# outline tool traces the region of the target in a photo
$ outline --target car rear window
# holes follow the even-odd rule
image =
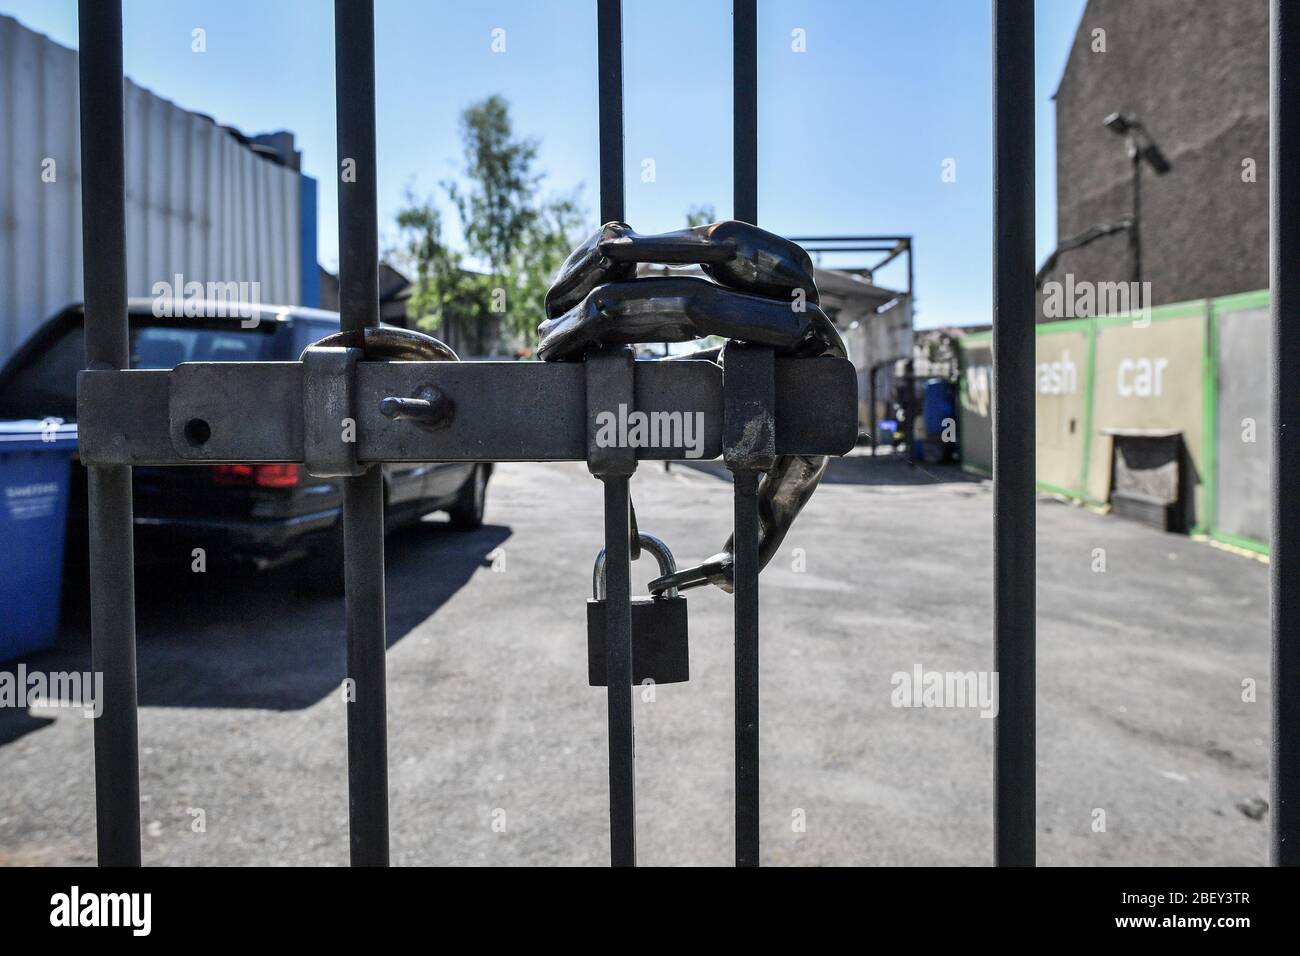
[[[133,329],[131,337],[131,367],[141,369],[169,369],[185,362],[262,361],[271,359],[272,325],[268,323],[251,329],[233,328],[187,328],[156,326],[144,326]]]
[[[162,324],[133,318],[130,342],[131,367],[139,369],[168,369],[184,362],[205,361],[266,361],[293,357],[276,355],[276,344],[283,323],[263,322],[249,329],[226,323],[216,326]],[[76,375],[83,368],[85,359],[83,329],[79,324],[69,328],[39,352],[31,356],[0,388],[0,418],[40,418],[52,416],[70,420],[75,417]]]

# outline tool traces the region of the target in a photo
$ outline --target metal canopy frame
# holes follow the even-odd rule
[[[756,866],[759,858],[759,730],[758,477],[780,453],[847,453],[855,439],[853,368],[839,358],[786,362],[764,348],[734,347],[723,372],[696,362],[636,363],[627,347],[612,347],[571,366],[367,362],[356,348],[330,362],[182,366],[171,372],[128,371],[121,0],[82,0],[79,7],[86,369],[79,378],[79,426],[89,491],[93,668],[103,674],[103,712],[94,727],[98,860],[103,865],[137,865],[141,862],[131,491],[131,465],[263,460],[319,462],[320,450],[307,434],[307,418],[320,413],[309,397],[323,395],[357,410],[356,474],[343,478],[348,672],[357,692],[347,715],[351,859],[356,866],[388,863],[388,821],[382,489],[377,460],[585,460],[604,484],[611,861],[628,866],[636,860],[631,661],[629,480],[637,464],[636,449],[598,447],[592,417],[613,403],[655,410],[672,398],[710,422],[706,445],[734,473],[736,863]],[[996,862],[1002,866],[1035,863],[1035,746],[1033,0],[994,0],[994,326],[995,654],[1000,678],[996,749]],[[1292,267],[1300,248],[1300,50],[1300,8],[1272,0],[1271,194],[1274,425],[1272,861],[1300,864],[1300,498],[1294,494],[1300,459],[1300,335],[1284,335],[1300,311],[1300,279]],[[336,0],[335,23],[339,156],[355,161],[355,181],[339,182],[341,322],[345,332],[378,325],[373,0]],[[621,0],[597,0],[601,220],[624,219]],[[757,0],[734,0],[734,217],[757,222]],[[377,401],[434,382],[457,407],[452,426],[440,434],[376,413]],[[254,390],[272,397],[261,420],[235,415],[224,398]],[[506,397],[522,392],[536,397],[525,409]]]
[[[810,253],[838,253],[861,252],[885,255],[881,259],[860,269],[853,267],[843,267],[840,271],[865,271],[874,283],[874,274],[901,256],[906,256],[907,277],[906,292],[909,302],[913,296],[914,272],[914,237],[909,235],[893,235],[841,236],[829,235],[825,236],[800,236],[790,237],[792,241],[801,245]]]

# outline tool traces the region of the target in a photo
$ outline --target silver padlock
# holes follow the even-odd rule
[[[685,682],[689,676],[688,625],[686,599],[679,595],[675,587],[658,595],[634,597],[631,602],[632,626],[632,665],[634,686],[651,679],[655,684]],[[593,571],[593,598],[587,601],[589,685],[607,686],[606,634],[608,605],[605,594],[605,552],[602,548],[597,557]],[[655,555],[662,576],[676,571],[676,563],[666,543],[651,534],[638,533],[640,549]]]

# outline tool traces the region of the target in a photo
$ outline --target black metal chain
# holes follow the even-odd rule
[[[799,245],[747,223],[726,221],[665,234],[642,236],[620,221],[605,224],[569,256],[546,297],[547,319],[540,325],[538,355],[545,361],[579,360],[590,350],[613,344],[680,343],[717,335],[736,342],[773,347],[779,354],[797,357],[848,356],[837,327],[820,308],[811,257]],[[758,490],[760,521],[760,566],[765,568],[821,479],[828,459],[820,456],[782,456],[761,477]],[[734,540],[729,538],[723,550],[698,565],[656,578],[649,587],[653,593],[713,584],[729,592],[733,589]],[[636,276],[641,263],[699,266],[707,278],[688,276]],[[664,359],[714,361],[725,367],[727,346]]]

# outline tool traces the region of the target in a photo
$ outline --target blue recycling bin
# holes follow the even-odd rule
[[[60,604],[67,509],[72,460],[77,447],[76,426],[52,419],[44,421],[0,421],[0,646],[0,662],[10,661],[52,646],[56,639]]]
[[[925,384],[923,398],[923,418],[927,436],[937,437],[942,435],[945,421],[956,417],[955,388],[951,383],[932,377]]]

